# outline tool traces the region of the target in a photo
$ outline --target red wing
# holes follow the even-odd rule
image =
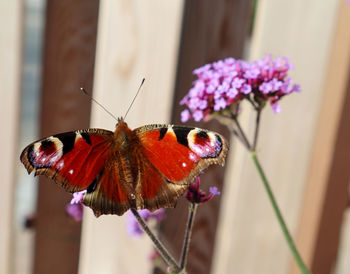
[[[169,125],[148,125],[134,130],[141,143],[142,154],[147,160],[153,168],[163,178],[163,182],[159,179],[152,179],[148,171],[143,174],[142,185],[142,190],[141,192],[143,197],[153,197],[159,200],[158,196],[167,195],[164,190],[164,178],[166,183],[171,192],[177,192],[176,197],[182,194],[187,187],[200,172],[212,164],[219,164],[223,165],[224,163],[228,148],[227,143],[223,137],[216,133],[197,128],[175,126]],[[151,170],[147,165],[143,170]],[[181,186],[185,186],[180,189],[175,188]]]
[[[132,200],[129,193],[132,193],[126,184],[121,183],[119,166],[117,161],[108,161],[101,172],[96,178],[90,190],[84,196],[82,203],[92,208],[94,213],[97,217],[103,214],[114,214],[121,215],[132,206],[129,201]]]
[[[160,208],[167,207],[174,207],[176,203],[178,197],[181,196],[188,186],[183,184],[174,184],[168,179],[151,163],[149,158],[145,157],[144,153],[139,153],[139,169],[138,182],[135,190],[137,199],[136,197],[137,208],[146,208],[152,211]]]
[[[90,129],[72,132],[68,132],[52,136],[38,141],[31,144],[24,149],[20,157],[29,174],[34,170],[36,175],[43,174],[54,180],[58,184],[62,186],[69,192],[75,192],[87,189],[101,172],[108,156],[113,139],[113,133],[109,131],[100,129]]]

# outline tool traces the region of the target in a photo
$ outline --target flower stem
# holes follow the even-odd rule
[[[180,265],[181,270],[184,270],[186,266],[188,253],[188,249],[190,241],[192,229],[193,227],[193,223],[197,207],[197,204],[195,203],[191,203],[189,209],[188,221],[187,223],[186,232],[184,240],[181,258]]]
[[[258,137],[259,130],[260,120],[261,113],[261,109],[258,109],[257,112],[256,120],[256,124],[254,136],[254,140],[252,150],[255,151],[256,149]]]
[[[233,117],[233,119],[237,127],[239,133],[242,138],[243,142],[243,143],[249,151],[251,150],[251,146],[241,126],[237,118],[238,117]]]
[[[297,249],[289,232],[280,210],[277,203],[267,179],[256,155],[255,151],[251,151],[251,156],[256,167],[258,171],[267,193],[270,201],[277,217],[279,223],[281,227],[282,231],[290,249],[299,268],[302,274],[308,274],[310,273],[303,261]]]
[[[148,226],[141,216],[139,214],[136,209],[130,208],[131,211],[134,215],[140,225],[148,236],[149,236],[153,243],[155,247],[158,251],[159,253],[168,265],[171,266],[176,273],[179,273],[181,270],[174,258],[172,257],[164,246],[159,240],[153,233]]]

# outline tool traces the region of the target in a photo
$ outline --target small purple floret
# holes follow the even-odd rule
[[[74,220],[78,221],[78,222],[82,220],[83,214],[83,206],[81,202],[82,202],[84,196],[87,192],[87,190],[83,190],[83,191],[73,193],[73,197],[69,204],[66,206],[66,210],[67,214],[74,218]]]
[[[183,122],[183,123],[188,121],[190,119],[191,115],[188,109],[186,109],[182,111],[181,114],[181,122]]]
[[[200,188],[200,181],[199,177],[197,177],[195,182],[191,184],[190,185],[185,194],[185,197],[189,202],[194,203],[202,203],[206,202],[210,200],[216,195],[220,195],[220,193],[217,188],[218,187],[210,187],[209,191],[210,193],[208,194],[202,190]]]
[[[73,197],[70,203],[71,204],[80,204],[84,196],[87,192],[87,190],[83,190],[83,191],[73,193]]]
[[[220,195],[221,193],[215,185],[214,187],[210,187],[209,190],[210,193],[214,195]]]
[[[71,216],[74,220],[78,222],[82,221],[83,213],[83,205],[80,203],[78,203],[72,204],[71,203],[66,205],[66,210],[67,214]]]

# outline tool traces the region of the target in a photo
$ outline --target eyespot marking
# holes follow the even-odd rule
[[[198,129],[193,129],[188,135],[188,141],[190,149],[197,154],[202,158],[215,158],[219,156],[222,150],[222,142],[220,136],[209,131],[205,131]]]
[[[61,158],[62,154],[62,145],[61,141],[57,138],[51,136],[30,146],[28,149],[27,156],[29,163],[35,168],[46,168],[51,167]]]

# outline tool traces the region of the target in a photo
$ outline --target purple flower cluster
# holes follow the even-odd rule
[[[271,56],[267,55],[264,59],[258,60],[251,63],[243,60],[236,60],[233,58],[229,58],[212,63],[194,70],[193,72],[198,78],[194,83],[188,94],[181,100],[180,105],[186,105],[189,109],[182,111],[181,116],[182,123],[192,118],[196,121],[205,120],[209,119],[211,114],[220,112],[227,109],[233,111],[232,107],[237,106],[243,99],[247,99],[254,103],[257,108],[262,108],[268,100],[272,108],[276,113],[281,110],[277,102],[284,96],[291,93],[300,91],[299,85],[293,84],[292,80],[288,75],[288,71],[293,68],[287,57],[279,57],[275,60],[272,60]]]
[[[209,195],[205,192],[200,189],[200,179],[198,176],[196,179],[196,182],[191,184],[190,185],[185,194],[185,197],[189,202],[194,203],[203,203],[208,201],[212,199],[215,195],[219,195],[221,194],[215,186],[209,188]]]
[[[132,236],[139,236],[143,234],[143,231],[138,222],[131,211],[129,210],[127,213],[127,221],[126,219],[127,225],[127,230],[129,235]],[[138,210],[139,215],[147,222],[153,219],[157,222],[159,222],[163,220],[165,216],[165,209],[161,208],[157,210],[153,212],[152,212],[147,209]]]

